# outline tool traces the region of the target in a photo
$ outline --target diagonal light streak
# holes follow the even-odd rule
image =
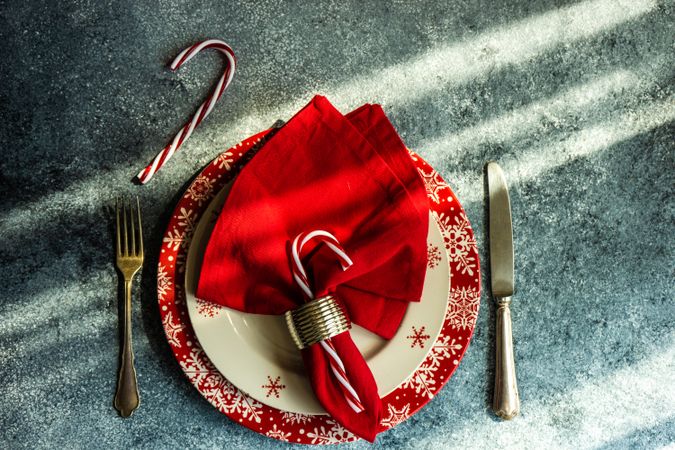
[[[608,376],[584,381],[579,387],[522,405],[522,415],[511,422],[496,421],[489,417],[475,417],[462,429],[452,432],[451,442],[458,443],[453,447],[444,434],[441,442],[437,441],[440,435],[435,434],[417,443],[419,448],[465,448],[467,441],[476,449],[511,448],[528,449],[558,448],[578,450],[592,449],[617,440],[639,430],[654,427],[675,417],[675,333],[665,337],[666,346],[662,349],[654,349],[651,355],[634,365],[622,368]],[[562,427],[556,418],[565,417],[570,413],[576,420]]]
[[[462,84],[476,77],[511,64],[528,64],[532,59],[553,47],[578,41],[645,14],[656,7],[655,0],[591,0],[522,20],[461,42],[432,49],[418,58],[403,62],[355,79],[341,85],[320,87],[339,108],[346,111],[364,102],[377,102],[387,106],[401,106],[429,95],[443,87]],[[91,210],[100,206],[113,188],[129,189],[131,185],[118,181],[129,179],[135,171],[125,167],[110,172],[111,186],[101,190],[100,180],[87,179],[70,185],[66,190],[49,194],[34,202],[3,213],[0,217],[0,223],[7,234],[24,233],[37,226],[29,220],[33,210],[41,211],[46,220],[52,219],[73,205],[82,210]],[[305,97],[269,110],[255,113],[241,119],[228,128],[227,135],[241,137],[250,135],[268,127],[279,118],[289,118],[307,102]],[[204,129],[194,137],[188,146],[194,160],[202,160],[224,146],[222,134],[206,123]],[[166,177],[185,178],[185,174],[177,162],[162,169]],[[155,191],[156,185],[148,190]]]
[[[351,108],[362,103],[375,100],[384,105],[400,105],[417,100],[449,85],[458,85],[511,64],[529,63],[532,59],[553,47],[574,42],[594,35],[644,14],[656,7],[656,2],[649,0],[591,0],[528,18],[483,34],[467,41],[436,48],[415,59],[391,66],[374,74],[358,78],[334,90],[328,90],[331,99],[335,99],[337,106]]]
[[[501,115],[494,119],[485,121],[452,134],[422,143],[419,150],[432,166],[436,166],[449,155],[456,155],[471,151],[483,144],[512,141],[522,136],[526,136],[540,129],[543,119],[554,121],[560,117],[575,116],[584,114],[615,94],[622,94],[622,97],[632,97],[644,89],[639,74],[633,71],[619,70],[601,76],[597,79],[574,87],[551,98],[547,98]]]
[[[671,99],[666,101],[647,103],[632,112],[622,114],[595,125],[580,130],[561,142],[556,141],[542,144],[523,151],[514,157],[506,158],[499,163],[506,173],[510,184],[518,184],[534,179],[546,171],[568,163],[578,158],[585,157],[608,148],[632,137],[659,127],[675,120],[675,110]],[[480,202],[483,197],[482,173],[480,167],[471,172],[454,172],[450,169],[448,177],[451,186],[463,203]]]

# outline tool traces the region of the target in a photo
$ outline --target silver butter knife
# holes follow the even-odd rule
[[[514,292],[514,256],[511,211],[508,189],[504,175],[498,164],[494,162],[488,162],[487,168],[489,203],[489,237],[491,281],[491,290],[497,306],[496,321],[496,360],[493,408],[496,414],[503,419],[509,420],[517,416],[520,410],[520,404],[516,378],[510,309],[511,297]]]

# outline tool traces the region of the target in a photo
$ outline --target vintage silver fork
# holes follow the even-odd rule
[[[132,280],[142,265],[144,256],[140,207],[138,198],[136,198],[135,212],[132,204],[120,204],[119,199],[116,203],[116,264],[124,282],[124,331],[121,352],[121,361],[118,376],[117,390],[114,401],[114,406],[122,417],[129,417],[140,403],[132,345],[131,314]],[[137,223],[133,217],[137,216]]]

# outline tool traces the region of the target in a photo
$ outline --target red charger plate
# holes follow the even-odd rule
[[[164,235],[158,265],[157,286],[160,314],[169,344],[181,367],[190,381],[211,404],[231,419],[257,432],[278,440],[307,444],[334,444],[352,441],[358,439],[326,415],[309,415],[289,412],[270,407],[254,400],[225,379],[213,365],[199,344],[191,325],[185,301],[185,264],[194,229],[210,201],[221,188],[233,179],[262,143],[268,130],[250,137],[219,155],[196,176],[177,204]],[[449,379],[457,367],[467,348],[475,326],[480,302],[480,280],[479,259],[474,234],[465,212],[450,188],[436,171],[417,154],[409,152],[426,186],[430,208],[439,225],[448,256],[451,291],[441,333],[433,343],[421,332],[411,335],[412,345],[431,345],[431,350],[422,364],[411,377],[383,399],[384,418],[381,422],[381,431],[394,427],[418,411],[434,397]],[[428,250],[428,265],[438,264],[437,255],[442,250],[431,246]]]

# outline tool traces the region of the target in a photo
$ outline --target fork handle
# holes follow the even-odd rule
[[[131,301],[132,279],[125,278],[124,283],[125,287],[124,308],[124,332],[122,346],[122,354],[120,367],[118,377],[117,389],[114,401],[114,406],[122,417],[129,417],[139,405],[140,401],[137,384],[136,371],[134,365],[134,358],[132,346],[131,317]]]
[[[493,407],[495,414],[505,420],[510,420],[519,414],[520,407],[520,403],[515,370],[515,362],[512,338],[512,329],[510,307],[511,297],[497,298],[496,337],[496,356],[495,381],[493,403]]]

